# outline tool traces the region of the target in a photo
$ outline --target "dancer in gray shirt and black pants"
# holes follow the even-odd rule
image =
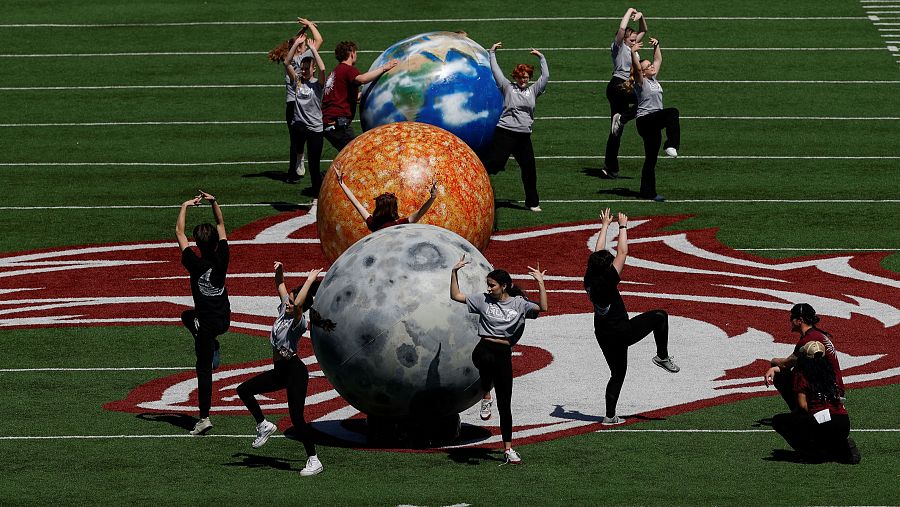
[[[632,60],[635,91],[638,97],[637,117],[636,122],[638,131],[644,142],[645,157],[641,177],[640,197],[657,201],[666,200],[656,190],[655,171],[661,140],[661,129],[666,129],[665,154],[673,159],[678,155],[677,150],[680,145],[680,134],[679,111],[675,108],[663,108],[663,90],[657,79],[662,62],[661,50],[657,39],[651,37],[650,44],[655,48],[653,63],[648,60],[639,61],[638,52],[642,45],[639,41],[632,46]]]
[[[511,153],[521,168],[521,176],[525,192],[525,205],[531,210],[537,212],[541,211],[537,189],[536,166],[531,136],[536,98],[544,92],[549,79],[549,71],[545,57],[534,48],[531,53],[539,58],[541,74],[539,78],[532,86],[528,85],[533,75],[534,67],[526,64],[518,64],[511,75],[514,82],[509,81],[503,74],[497,62],[495,52],[503,45],[498,41],[489,50],[491,68],[498,87],[504,98],[503,110],[494,133],[492,148],[487,158],[487,169],[490,174],[496,174],[503,170]]]
[[[504,443],[506,463],[521,464],[521,457],[511,446],[512,432],[511,398],[513,378],[511,356],[511,348],[524,333],[525,318],[536,318],[539,313],[548,310],[547,296],[543,280],[544,272],[528,266],[529,273],[539,285],[540,303],[535,303],[525,298],[521,289],[513,284],[509,273],[503,270],[492,270],[486,277],[488,292],[466,295],[459,288],[457,271],[469,263],[464,255],[451,271],[450,295],[452,300],[467,304],[470,313],[479,313],[478,333],[481,339],[472,354],[473,363],[479,371],[482,389],[489,391],[494,386],[500,418],[501,434]]]

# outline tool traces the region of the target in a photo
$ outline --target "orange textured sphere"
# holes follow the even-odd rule
[[[363,133],[344,148],[335,159],[324,177],[319,196],[316,217],[319,237],[325,257],[332,262],[350,246],[370,232],[362,218],[340,187],[335,174],[335,167],[342,172],[345,184],[368,211],[373,213],[375,197],[383,193],[392,193],[397,197],[399,217],[406,217],[418,210],[428,199],[432,180],[437,182],[437,196],[432,206],[418,222],[445,228],[459,234],[480,250],[487,246],[493,226],[494,210],[493,193],[488,175],[480,160],[467,144],[453,134],[435,126],[414,122],[399,122],[378,127]]]

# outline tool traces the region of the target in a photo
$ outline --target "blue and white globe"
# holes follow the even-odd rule
[[[488,51],[467,37],[451,32],[430,32],[413,36],[392,45],[375,60],[369,70],[376,68],[393,59],[401,61],[395,68],[381,76],[378,80],[363,87],[360,110],[361,123],[364,130],[399,121],[417,121],[440,127],[459,137],[477,152],[490,143],[503,106],[503,99],[491,72]]]

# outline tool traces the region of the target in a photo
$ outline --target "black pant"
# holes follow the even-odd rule
[[[292,136],[296,137],[297,146],[300,154],[304,152],[304,145],[306,146],[307,160],[312,183],[313,196],[317,197],[322,183],[321,162],[321,157],[323,146],[323,132],[318,132],[310,130],[300,123],[295,123],[292,127]],[[293,175],[289,174],[289,178]],[[296,178],[295,174],[292,178]]]
[[[503,442],[512,442],[512,423],[511,402],[513,377],[510,346],[497,343],[482,339],[476,346],[472,354],[473,363],[479,371],[482,390],[490,391],[492,384],[495,390],[497,406],[500,418],[500,425]]]
[[[657,356],[664,359],[668,357],[667,345],[668,341],[668,314],[662,310],[654,310],[639,315],[626,321],[615,323],[607,323],[603,317],[595,316],[594,324],[595,328],[595,336],[611,371],[611,376],[606,388],[605,398],[606,402],[606,417],[612,417],[616,416],[616,406],[627,371],[627,357],[628,347],[638,342],[645,337],[652,331],[657,349]]]
[[[487,158],[486,168],[489,174],[496,174],[503,171],[511,153],[521,169],[521,176],[525,193],[525,205],[529,207],[539,206],[539,198],[537,190],[536,163],[530,133],[515,132],[496,126],[493,137],[492,146]]]
[[[773,417],[773,429],[781,435],[793,449],[801,453],[819,460],[850,461],[848,439],[850,428],[849,417],[845,415],[831,415],[831,420],[820,425],[810,413],[796,412],[780,414]]]
[[[336,122],[332,124],[326,123],[324,127],[324,136],[329,142],[339,153],[345,146],[355,139],[356,135],[350,123],[351,118],[338,118]]]
[[[290,101],[285,103],[285,116],[290,138],[290,149],[289,166],[287,170],[288,180],[294,180],[298,178],[295,171],[300,155],[303,153],[302,144],[299,144],[293,127],[294,123],[295,101]]]
[[[773,380],[773,384],[786,403],[790,411],[795,411],[799,408],[797,399],[797,395],[793,388],[794,378],[794,374],[793,370],[782,367],[779,372],[774,375]]]
[[[616,114],[620,114],[623,127],[616,136],[610,132],[607,142],[604,159],[604,163],[607,170],[614,173],[619,171],[618,157],[620,145],[621,136],[624,131],[624,124],[629,121],[635,118],[636,108],[636,97],[633,92],[629,92],[622,87],[625,80],[617,77],[613,77],[608,84],[606,90],[606,96],[610,105],[610,117]]]
[[[657,195],[655,177],[655,169],[661,142],[661,130],[665,128],[667,137],[664,147],[678,149],[680,145],[680,135],[679,112],[676,108],[666,108],[637,118],[636,124],[638,132],[643,139],[645,157],[641,177],[641,188],[640,193],[641,197],[652,198]]]
[[[198,401],[200,418],[209,417],[212,394],[212,362],[214,351],[219,348],[219,343],[216,337],[226,332],[230,325],[230,320],[199,320],[195,309],[183,311],[181,318],[184,325],[191,333],[194,339],[196,360],[195,367],[198,385]]]
[[[261,373],[237,386],[237,393],[258,424],[264,420],[264,416],[255,395],[285,389],[287,394],[289,413],[296,434],[302,441],[308,456],[316,455],[316,449],[308,430],[304,416],[304,412],[309,376],[308,369],[298,356],[294,356],[288,359],[274,361],[274,369]]]

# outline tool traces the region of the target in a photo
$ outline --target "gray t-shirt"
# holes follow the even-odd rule
[[[294,121],[304,125],[309,131],[319,132],[323,131],[322,101],[324,93],[324,87],[316,78],[306,82],[301,81],[296,91],[295,104]]]
[[[284,79],[286,90],[286,102],[291,102],[295,100],[295,93],[294,84],[286,68],[284,70]],[[291,64],[295,72],[299,75],[300,71],[300,64],[303,58],[307,56],[313,57],[311,50],[307,49],[304,53],[295,55],[291,62]]]
[[[295,319],[292,313],[287,313],[287,304],[289,296],[284,296],[278,308],[279,314],[274,323],[270,334],[270,342],[274,351],[285,358],[289,358],[296,354],[298,342],[300,338],[306,331],[308,326],[305,316],[301,315],[300,319]]]
[[[523,330],[525,318],[536,318],[540,308],[538,304],[530,301],[521,296],[511,297],[505,301],[501,301],[485,293],[467,294],[466,301],[470,313],[475,313],[479,314],[478,332],[479,336],[506,338],[513,344],[520,338]]]
[[[632,64],[632,54],[631,49],[623,42],[618,43],[614,40],[610,47],[614,70],[613,71],[613,76],[625,80],[629,80]]]
[[[496,82],[504,98],[504,106],[497,126],[514,132],[531,133],[534,119],[534,111],[537,97],[545,91],[549,78],[549,72],[546,60],[542,55],[540,59],[540,70],[541,74],[537,81],[523,90],[504,76],[496,60],[495,51],[489,51],[491,68]]]
[[[634,87],[638,102],[636,117],[641,117],[646,115],[663,109],[663,90],[660,84],[655,78],[648,79],[645,78],[641,84],[635,82]]]

